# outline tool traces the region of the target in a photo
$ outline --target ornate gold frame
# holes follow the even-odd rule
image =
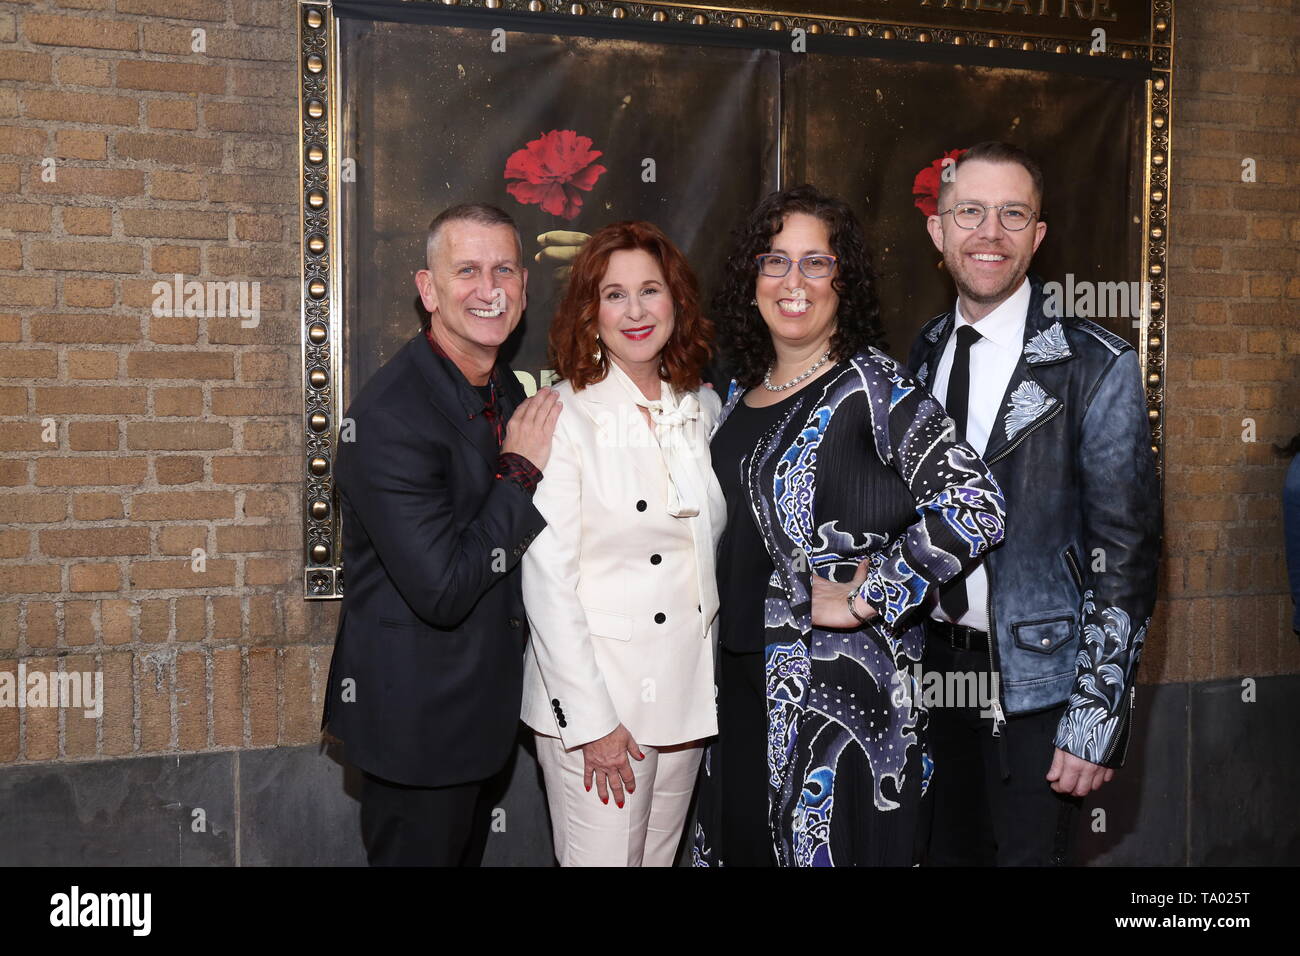
[[[802,27],[808,34],[871,38],[921,44],[990,47],[1038,53],[1092,55],[1149,61],[1153,76],[1147,83],[1142,215],[1142,270],[1152,293],[1143,306],[1139,347],[1146,383],[1153,452],[1162,463],[1164,378],[1167,338],[1165,321],[1174,22],[1173,0],[1088,0],[1082,3],[1052,0],[1013,4],[1027,12],[1038,6],[1037,24],[1048,9],[1109,14],[1111,6],[1141,7],[1146,29],[1107,44],[1104,53],[1090,50],[1090,29],[1098,20],[1064,20],[1055,31],[1033,32],[1005,28],[969,28],[970,19],[988,14],[1006,19],[1004,0],[913,0],[911,23],[894,19],[900,5],[886,0],[752,0],[756,7],[607,0],[567,3],[550,0],[440,0],[444,5],[522,15],[552,15],[784,32]],[[304,463],[304,589],[306,599],[337,599],[343,594],[341,530],[333,477],[333,459],[343,412],[341,287],[338,217],[338,47],[336,17],[328,0],[299,0],[299,64],[301,243],[302,270],[301,303]]]

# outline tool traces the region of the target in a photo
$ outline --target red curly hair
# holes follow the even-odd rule
[[[576,391],[606,378],[610,358],[602,348],[600,362],[593,359],[597,343],[597,319],[600,305],[599,288],[612,254],[620,250],[642,249],[658,261],[675,309],[674,328],[661,353],[661,378],[669,382],[675,390],[686,391],[701,387],[703,370],[713,354],[713,323],[702,314],[697,279],[679,248],[655,225],[645,221],[622,221],[605,226],[589,238],[575,258],[565,294],[551,323],[548,340],[550,361],[559,379],[568,380]]]

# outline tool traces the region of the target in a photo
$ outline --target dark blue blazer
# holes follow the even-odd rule
[[[527,625],[520,590],[520,557],[545,524],[527,492],[513,482],[496,478],[498,448],[489,422],[470,416],[473,403],[453,365],[435,355],[422,333],[414,337],[372,377],[345,413],[354,423],[354,441],[339,444],[335,469],[342,515],[345,590],[327,689],[323,726],[344,742],[346,759],[357,767],[393,782],[422,786],[444,786],[488,777],[503,767],[511,754],[518,726]],[[508,417],[526,396],[514,374],[503,364],[498,366],[503,414]]]

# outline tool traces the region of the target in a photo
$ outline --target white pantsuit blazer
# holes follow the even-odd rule
[[[562,405],[548,463],[533,500],[548,524],[523,555],[522,587],[531,634],[525,657],[522,720],[536,732],[560,738],[567,749],[601,738],[623,723],[639,744],[663,747],[713,736],[717,731],[713,668],[718,603],[714,562],[725,519],[725,501],[711,466],[707,437],[720,412],[720,400],[710,388],[675,396],[665,383],[662,397],[688,411],[668,436],[679,453],[666,455],[655,435],[635,401],[642,393],[613,362],[607,378],[576,393],[566,381],[556,385]]]

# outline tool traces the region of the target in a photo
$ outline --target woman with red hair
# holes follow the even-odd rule
[[[569,411],[557,424],[548,468],[533,501],[548,523],[523,556],[523,592],[532,637],[526,651],[522,718],[534,731],[552,819],[556,856],[562,866],[668,866],[673,864],[702,755],[701,741],[717,733],[713,667],[718,598],[713,557],[726,518],[724,498],[711,466],[707,437],[720,412],[720,401],[700,376],[711,353],[712,324],[701,314],[697,282],[680,250],[651,223],[627,221],[603,227],[586,242],[574,261],[565,296],[550,327],[550,356],[560,381],[555,387]]]

